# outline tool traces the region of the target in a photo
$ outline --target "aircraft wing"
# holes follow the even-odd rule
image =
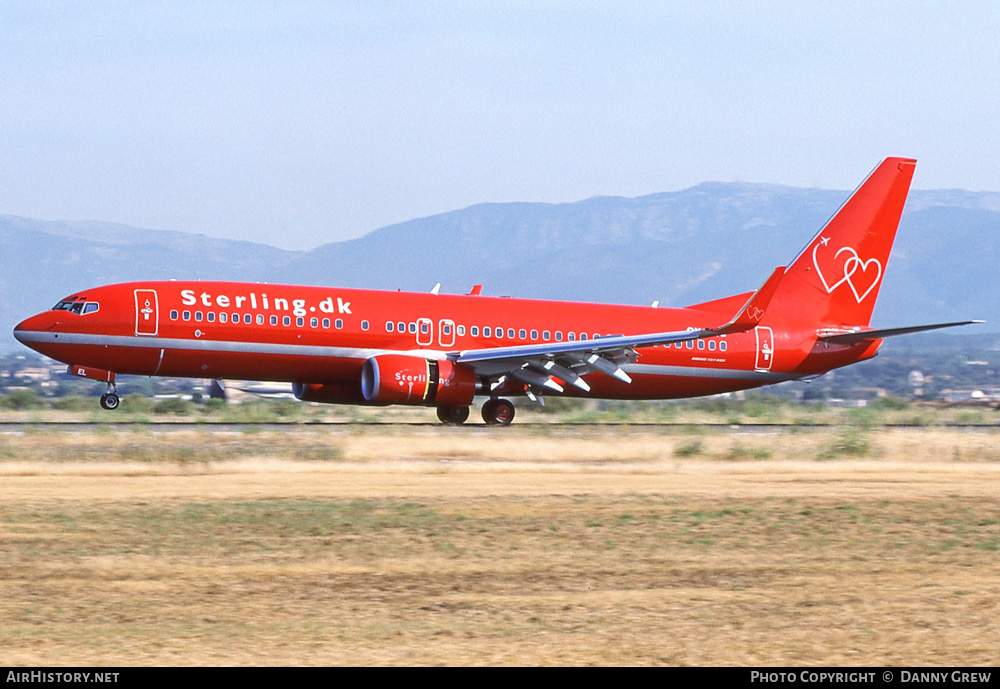
[[[763,316],[784,272],[784,267],[776,269],[733,318],[719,326],[692,330],[648,333],[631,335],[615,335],[579,341],[553,342],[450,352],[447,359],[472,366],[477,375],[496,378],[495,388],[510,379],[525,384],[529,393],[532,387],[562,392],[564,388],[553,377],[586,391],[591,388],[581,377],[596,370],[630,384],[632,380],[621,367],[621,363],[631,363],[637,359],[636,348],[665,345],[753,329]]]
[[[825,342],[840,344],[851,345],[897,335],[909,334],[939,329],[981,323],[985,322],[981,320],[969,320],[965,321],[913,326],[879,329],[855,329],[844,331],[825,331],[819,333],[819,338]]]

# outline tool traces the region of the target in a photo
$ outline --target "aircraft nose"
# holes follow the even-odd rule
[[[44,312],[30,317],[24,320],[15,326],[13,333],[14,337],[21,343],[26,344],[30,341],[32,333],[49,331],[59,323],[50,312]]]

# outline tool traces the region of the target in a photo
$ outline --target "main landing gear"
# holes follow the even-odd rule
[[[119,407],[120,399],[116,392],[116,390],[113,383],[109,383],[107,391],[100,399],[100,404],[103,409],[108,410],[115,410]]]
[[[440,421],[447,425],[461,425],[467,420],[470,414],[470,410],[468,406],[439,406],[437,409],[437,415]]]
[[[495,425],[506,426],[510,425],[514,418],[515,412],[513,403],[505,399],[490,399],[483,404],[481,412],[483,418],[487,425]]]
[[[482,405],[482,416],[487,425],[509,426],[512,421],[515,413],[513,403],[505,399],[489,399]],[[471,409],[467,406],[438,406],[436,415],[443,424],[456,426],[465,423],[469,417]]]

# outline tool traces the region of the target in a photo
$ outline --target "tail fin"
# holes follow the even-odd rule
[[[870,321],[915,167],[916,160],[903,158],[886,158],[866,179],[788,267],[771,301],[769,315],[805,320],[826,326],[867,326]]]

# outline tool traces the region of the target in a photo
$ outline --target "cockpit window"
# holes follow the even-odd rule
[[[71,300],[65,300],[57,303],[52,309],[57,310],[66,311],[77,314],[86,314],[93,313],[99,310],[99,302],[88,302],[81,300],[77,301]]]

